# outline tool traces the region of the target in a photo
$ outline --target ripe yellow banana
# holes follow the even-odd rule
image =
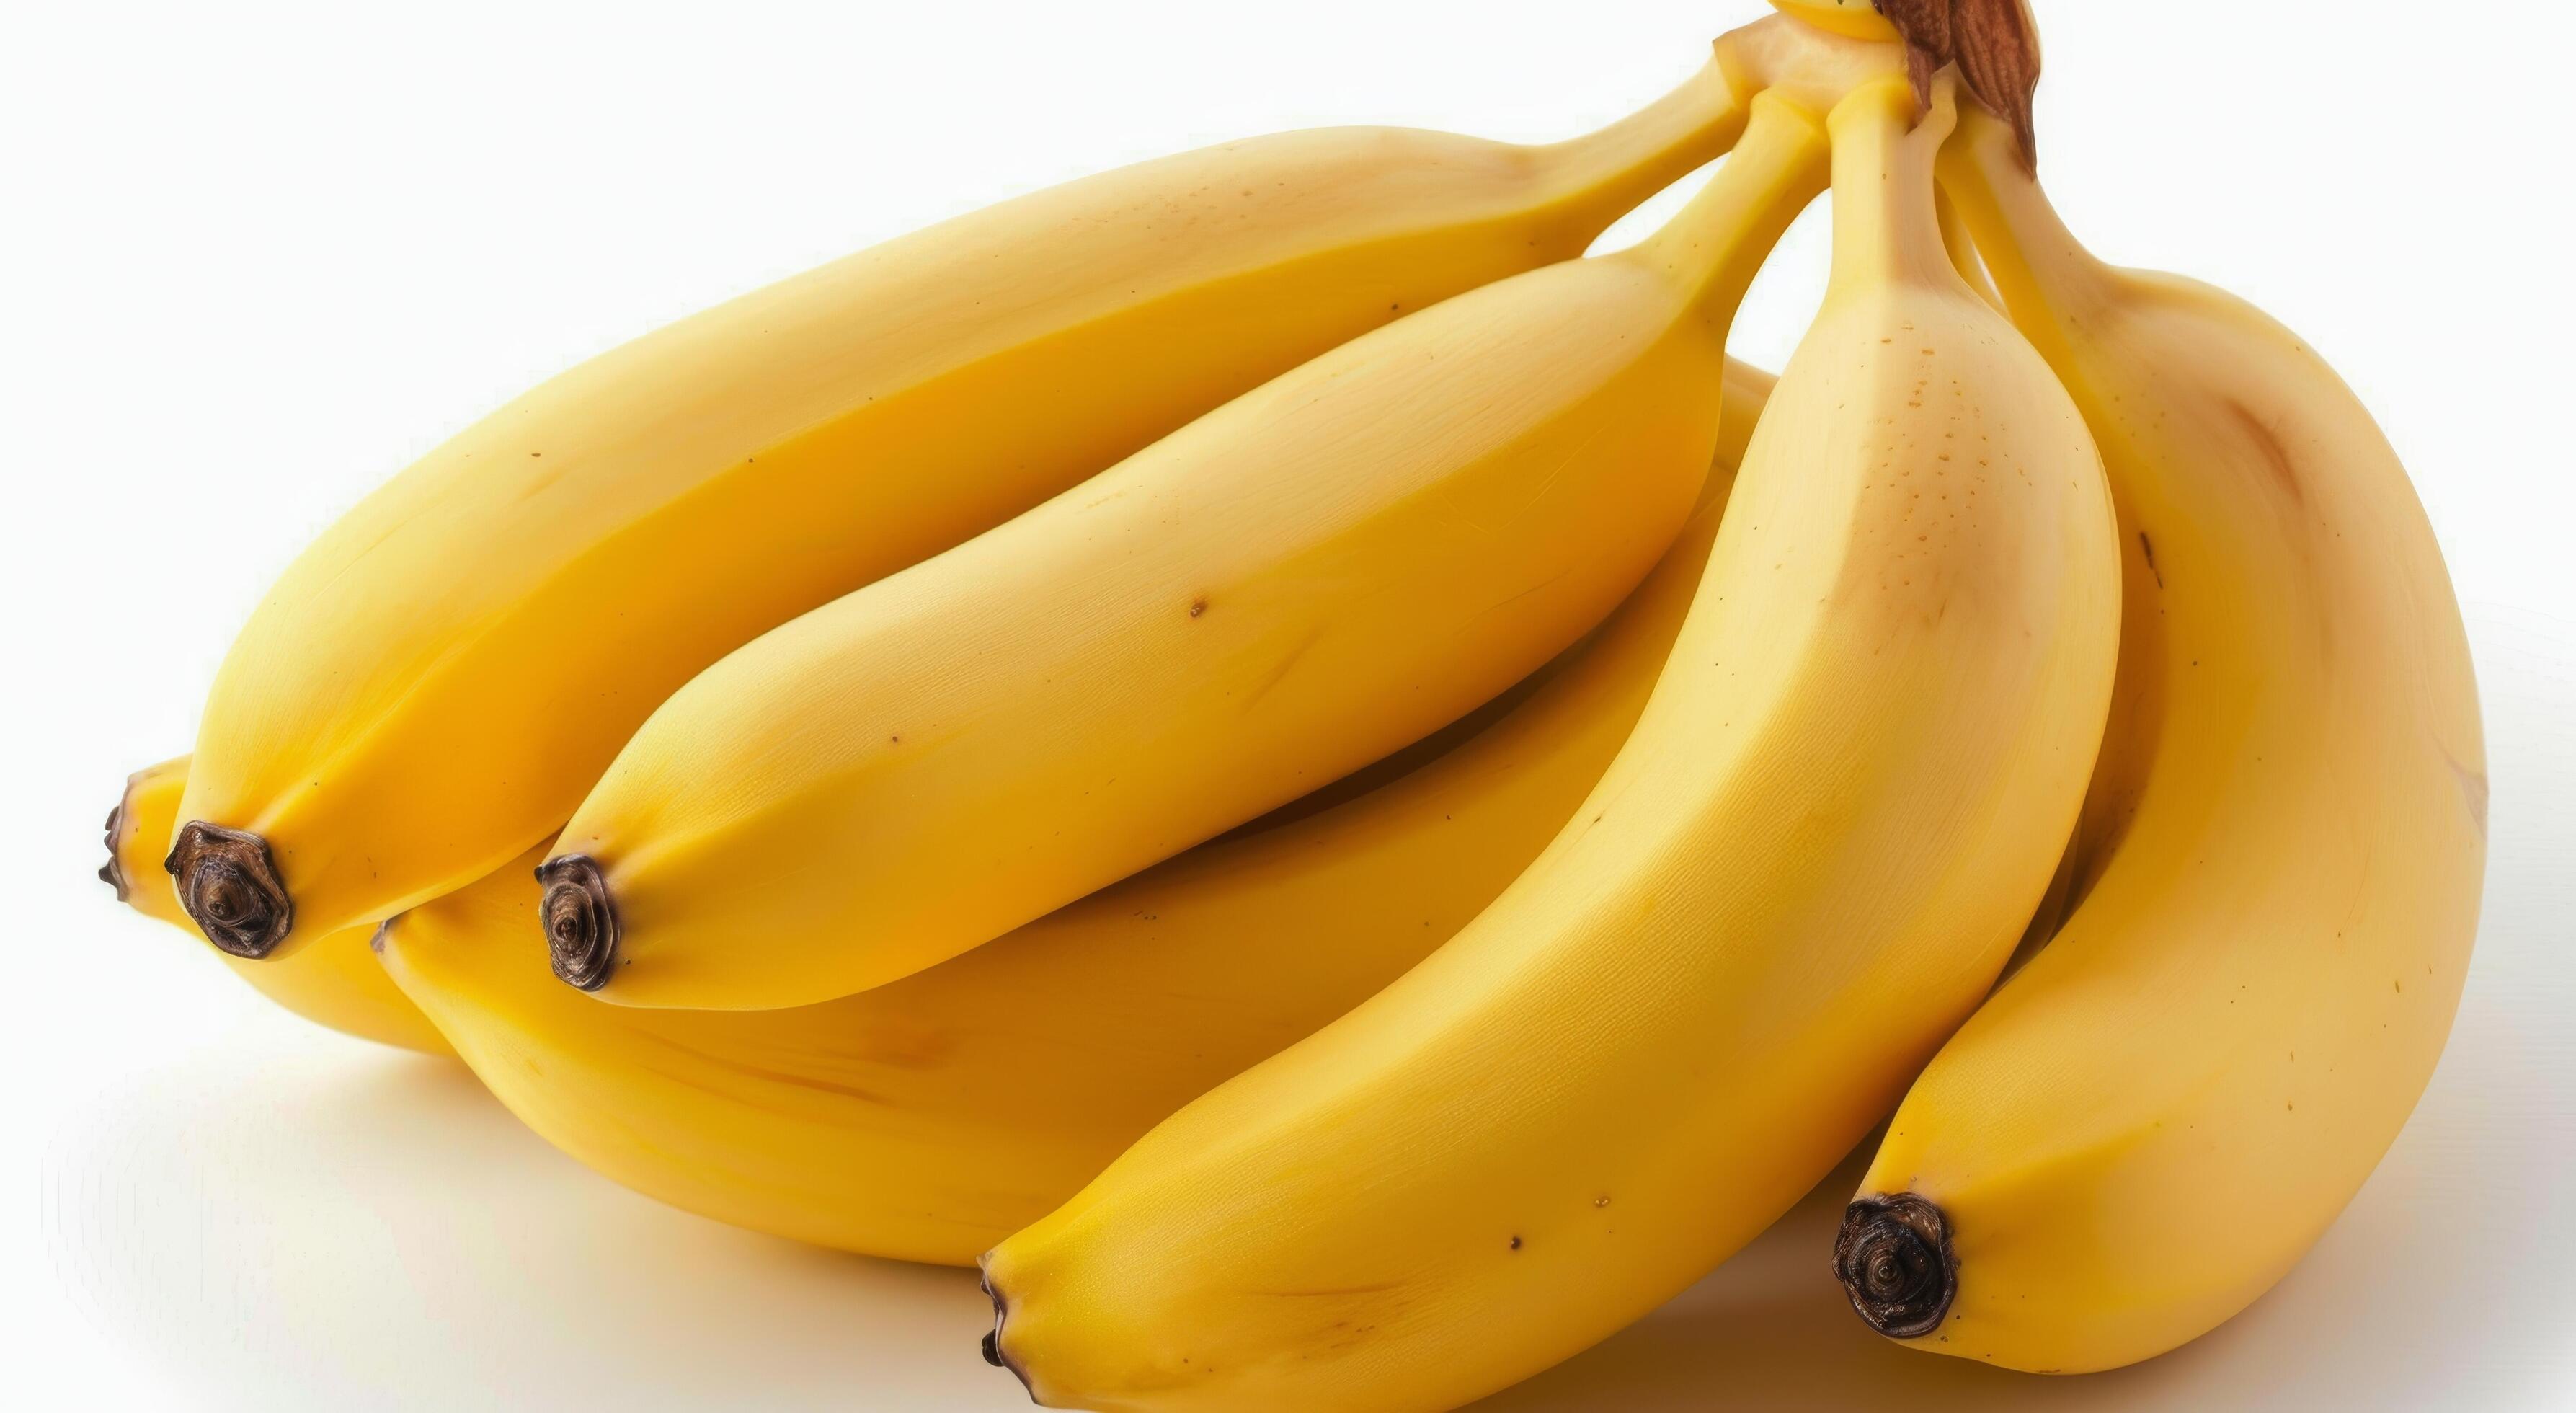
[[[1101,1410],[1408,1410],[1452,1407],[1566,1358],[1677,1292],[1783,1212],[1895,1102],[1909,1076],[1984,993],[2047,884],[2084,792],[2111,687],[2119,612],[2115,530],[2096,452],[2045,364],[1953,271],[1934,215],[1933,154],[1948,125],[1946,104],[1921,122],[1902,78],[1869,84],[1834,109],[1835,267],[1824,309],[1773,393],[1686,625],[1635,733],[1566,830],[1486,912],[1422,964],[1335,1024],[1201,1098],[1147,1135],[1069,1204],[994,1249],[986,1265],[1000,1318],[987,1355],[1012,1365],[1043,1404]]]
[[[1876,9],[1871,0],[1770,0],[1776,9],[1801,21],[1829,33],[1863,40],[1892,42],[1898,38],[1898,32]]]
[[[496,1094],[545,1138],[615,1180],[700,1214],[786,1237],[882,1256],[961,1265],[1069,1197],[1138,1136],[1204,1090],[1328,1023],[1415,963],[1493,899],[1569,818],[1635,724],[1687,610],[1769,377],[1737,366],[1727,376],[1726,437],[1701,508],[1653,574],[1599,631],[1560,659],[1516,705],[1441,755],[1340,803],[1205,845],[951,961],[881,988],[806,1008],[749,1014],[603,1007],[558,984],[527,932],[539,885],[515,867],[402,915],[381,933],[383,966],[436,1020]]]
[[[432,1054],[453,1053],[443,1037],[386,975],[368,949],[368,928],[336,932],[278,962],[262,963],[217,953],[231,971],[275,1003],[306,1019],[353,1036]],[[162,873],[191,761],[184,756],[135,772],[105,828],[109,859],[99,874],[135,910],[193,933],[194,929]]]
[[[1350,129],[1273,136],[1164,159],[1045,191],[902,238],[671,326],[557,377],[471,427],[358,505],[290,566],[227,656],[206,710],[170,865],[191,915],[218,947],[252,958],[389,914],[486,873],[558,830],[621,744],[673,688],[766,629],[1007,520],[1268,378],[1404,313],[1490,281],[1579,254],[1618,215],[1727,147],[1744,111],[1715,62],[1666,99],[1595,135],[1536,149],[1414,131]]]
[[[949,958],[1388,754],[1467,713],[1581,637],[1638,583],[1673,539],[1704,482],[1718,436],[1726,325],[1778,235],[1823,185],[1810,119],[1778,105],[1754,112],[1740,147],[1706,190],[1662,231],[1632,249],[1531,272],[1426,309],[1285,373],[1044,507],[761,637],[692,680],[647,720],[570,821],[546,870],[545,926],[563,979],[628,1005],[765,1009],[847,996]]]
[[[2202,284],[2102,266],[2060,222],[1997,124],[1978,121],[1943,166],[2015,315],[2082,405],[2103,447],[2131,556],[2118,702],[2075,858],[2077,905],[2057,937],[1956,1035],[1906,1098],[1849,1214],[1836,1259],[1857,1306],[1876,1328],[1923,1348],[2027,1370],[2081,1372],[2143,1360],[2197,1337],[2242,1309],[2285,1274],[2356,1192],[2404,1123],[2442,1051],[2470,955],[2485,855],[2486,776],[2471,658],[2439,550],[2395,454],[2346,386],[2296,337],[2241,301]]]

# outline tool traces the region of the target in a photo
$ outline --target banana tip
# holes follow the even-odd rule
[[[1008,1316],[1007,1300],[994,1283],[987,1268],[980,1285],[994,1306],[994,1326],[981,1337],[981,1350],[984,1360],[992,1366],[1008,1370],[1017,1379],[1034,1404],[1040,1404],[1026,1373],[1002,1346],[1001,1339]]]
[[[1938,1206],[1912,1193],[1858,1198],[1849,1205],[1834,1245],[1834,1270],[1856,1312],[1874,1331],[1893,1339],[1913,1339],[1938,1329],[1948,1314],[1957,1292],[1956,1258],[1952,1250],[1948,1219]]]
[[[182,907],[214,946],[230,955],[253,960],[267,958],[289,934],[293,923],[293,905],[268,843],[257,834],[191,820],[179,830],[164,865],[174,880]]]
[[[112,887],[118,902],[130,901],[131,889],[123,870],[120,855],[120,847],[126,803],[121,797],[119,803],[108,814],[105,824],[106,863],[97,871],[98,878]]]
[[[616,963],[621,928],[602,867],[588,855],[572,854],[551,858],[536,870],[536,877],[545,889],[540,907],[554,973],[565,982],[584,991],[597,991],[606,983]]]

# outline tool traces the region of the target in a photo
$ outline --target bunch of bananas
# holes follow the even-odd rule
[[[2357,1190],[2423,1090],[2462,989],[2483,866],[2486,781],[2470,660],[2445,569],[2401,467],[2353,396],[2297,338],[2215,289],[2101,265],[2056,218],[2033,174],[2037,37],[2020,0],[1778,0],[1672,95],[1594,135],[1532,149],[1419,132],[1338,129],[1241,142],[1082,180],[895,241],[663,330],[548,382],[442,446],[335,524],[289,568],[224,660],[192,755],[137,774],[109,825],[109,880],[135,907],[200,930],[254,986],[326,1026],[463,1059],[538,1133],[620,1182],[723,1221],[863,1253],[981,1267],[998,1316],[984,1349],[1049,1406],[1119,1409],[1445,1409],[1553,1365],[1650,1310],[1750,1240],[1885,1122],[1832,1258],[1857,1313],[1891,1339],[2025,1370],[2083,1372],[2145,1359],[2213,1329],[2278,1280]],[[1815,325],[1777,380],[1726,358],[1734,308],[1794,216],[1831,190],[1833,270]],[[1581,254],[1621,213],[1720,153],[1732,153],[1686,210],[1634,249]]]

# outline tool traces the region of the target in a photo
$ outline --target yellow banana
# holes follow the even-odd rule
[[[1566,1358],[1677,1292],[1783,1212],[1896,1101],[1908,1077],[1985,992],[2047,884],[2085,787],[2113,680],[2119,592],[2112,512],[2082,420],[2039,358],[1953,271],[1934,215],[1933,160],[1948,108],[1922,120],[1901,77],[1865,86],[1832,113],[1836,259],[1824,310],[1772,394],[1689,618],[1635,732],[1566,830],[1496,902],[1441,950],[1342,1020],[1201,1098],[1149,1133],[1070,1203],[994,1249],[985,1266],[1000,1318],[987,1354],[1012,1365],[1043,1404],[1104,1410],[1401,1410],[1449,1408]]]
[[[442,1027],[499,1098],[548,1140],[617,1181],[703,1215],[795,1239],[883,1256],[961,1265],[1066,1199],[1147,1128],[1201,1092],[1337,1017],[1422,957],[1492,899],[1566,821],[1628,735],[1686,613],[1768,376],[1738,366],[1727,376],[1726,438],[1701,508],[1654,573],[1601,629],[1558,661],[1516,705],[1439,756],[1340,803],[1202,846],[942,965],[872,991],[806,1008],[750,1014],[603,1007],[558,984],[527,932],[539,885],[515,867],[400,916],[382,931],[383,966]]]
[[[2487,787],[2476,692],[2461,620],[2434,538],[2393,451],[2345,385],[2295,336],[2237,299],[2199,283],[2104,267],[2062,225],[1997,124],[1977,122],[1943,166],[2015,315],[2073,392],[2102,443],[2131,556],[2118,704],[2078,843],[2075,910],[2052,942],[1953,1039],[1906,1098],[1847,1218],[1837,1265],[1870,1323],[1921,1348],[2037,1372],[2102,1370],[2159,1354],[2214,1328],[2274,1284],[2334,1220],[2395,1137],[2435,1068],[2470,958],[2484,862]]]
[[[299,557],[254,614],[223,664],[205,714],[171,865],[190,913],[219,948],[255,958],[397,911],[494,869],[558,829],[625,739],[669,693],[717,658],[775,625],[1007,520],[1274,375],[1423,304],[1581,252],[1609,222],[1729,144],[1744,112],[1715,63],[1666,99],[1592,136],[1536,149],[1413,131],[1346,128],[1227,144],[1076,182],[927,229],[724,305],[592,360],[492,413],[362,502]]]
[[[368,950],[368,928],[355,928],[332,934],[272,965],[218,953],[220,960],[237,976],[287,1010],[330,1029],[385,1044],[435,1054],[453,1053],[437,1030],[389,979]],[[191,761],[183,756],[133,774],[105,829],[109,860],[99,873],[123,901],[148,916],[194,932],[162,870]]]
[[[545,921],[559,976],[625,1005],[771,1009],[849,995],[943,961],[1434,732],[1527,674],[1596,624],[1650,570],[1690,512],[1717,443],[1726,324],[1775,239],[1822,185],[1808,118],[1777,105],[1754,112],[1742,147],[1684,213],[1634,249],[1523,274],[1412,315],[1280,376],[1040,509],[761,637],[707,670],[658,708],[579,807],[546,867]]]
[[[1832,34],[1872,41],[1895,41],[1899,33],[1875,8],[1870,0],[1770,0],[1777,10]]]

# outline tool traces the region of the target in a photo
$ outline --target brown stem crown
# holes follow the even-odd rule
[[[202,821],[190,821],[179,830],[164,865],[175,881],[180,904],[212,944],[230,955],[253,960],[267,958],[285,939],[293,928],[293,905],[268,843],[256,833],[225,828]]]
[[[605,985],[615,966],[621,930],[617,912],[601,866],[588,855],[572,854],[549,859],[534,874],[546,888],[539,907],[555,975],[583,991],[596,991]]]
[[[2007,122],[2017,137],[2024,167],[2036,170],[2036,139],[2033,97],[2042,66],[2037,30],[2025,0],[1875,0],[1876,7],[1904,39],[1918,102],[1929,108],[1933,76],[1955,62],[1969,91],[1981,106]]]
[[[991,1366],[1005,1369],[1017,1378],[1034,1403],[1040,1403],[1026,1373],[1001,1345],[1001,1337],[1008,1318],[1007,1300],[994,1284],[987,1270],[980,1283],[983,1291],[994,1304],[994,1327],[982,1336],[981,1350],[984,1360]]]
[[[1914,1339],[1939,1329],[1957,1294],[1957,1265],[1946,1215],[1934,1204],[1909,1192],[1880,1197],[1862,1197],[1850,1203],[1834,1246],[1834,1270],[1857,1314],[1877,1332],[1893,1339]]]
[[[122,797],[106,818],[104,839],[107,855],[106,861],[98,871],[97,876],[112,887],[118,902],[128,902],[131,896],[131,888],[122,868],[120,849],[125,803]]]

